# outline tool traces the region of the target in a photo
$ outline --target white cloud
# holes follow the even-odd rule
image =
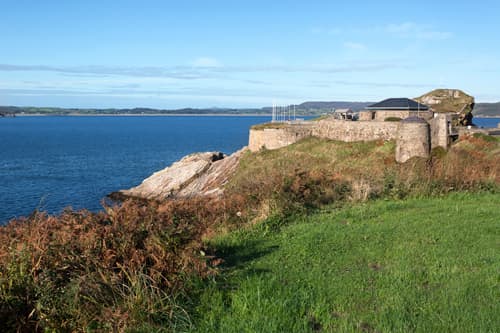
[[[408,22],[385,24],[387,25],[371,26],[360,26],[356,28],[339,28],[315,27],[309,30],[311,33],[319,35],[330,36],[343,36],[348,38],[347,36],[351,35],[368,37],[374,34],[381,35],[387,35],[399,38],[435,41],[447,40],[453,37],[453,33],[446,31],[441,31],[436,29],[432,25],[426,24],[422,24],[409,21]],[[350,48],[359,50],[361,44],[348,42],[343,46]]]
[[[342,32],[343,31],[339,28],[331,28],[326,31],[328,35],[340,35]]]
[[[417,33],[417,38],[419,39],[432,40],[445,40],[450,38],[454,35],[450,32],[430,31],[422,31]]]
[[[415,23],[411,22],[404,22],[406,23],[394,24],[390,24],[386,26],[386,31],[390,33],[399,34],[407,34],[412,32],[418,29],[417,25]]]
[[[436,85],[429,83],[418,83],[396,82],[377,82],[345,80],[332,80],[330,81],[318,81],[314,82],[309,86],[316,87],[333,88],[335,85],[361,87],[380,88],[425,88],[430,89]]]
[[[352,50],[357,50],[359,51],[367,49],[365,48],[367,47],[363,44],[355,42],[346,42],[342,45],[344,45],[344,47]]]
[[[304,65],[255,65],[223,66],[213,58],[210,62],[207,58],[202,61],[193,62],[191,66],[153,67],[127,67],[105,66],[87,66],[71,67],[43,65],[22,65],[0,64],[0,72],[49,72],[78,77],[82,75],[98,78],[110,76],[117,77],[150,78],[158,78],[189,81],[203,79],[220,79],[222,75],[225,79],[230,74],[257,73],[261,72],[270,73],[333,73],[356,72],[371,72],[394,68],[400,68],[405,66],[391,62],[360,63],[356,63]],[[365,47],[360,43],[346,43],[348,47],[360,49]]]
[[[310,29],[310,32],[313,34],[333,35],[338,35],[342,34],[343,30],[339,28],[330,28],[318,27],[314,27]]]
[[[434,30],[431,26],[425,25],[420,25],[416,23],[412,22],[403,22],[405,23],[391,24],[387,25],[383,30],[388,33],[398,37],[405,38],[412,38],[424,40],[445,40],[454,36],[451,32]]]
[[[209,57],[199,57],[192,62],[192,65],[195,67],[209,68],[218,67],[222,67],[222,65],[217,59]]]

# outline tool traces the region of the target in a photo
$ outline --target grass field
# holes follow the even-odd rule
[[[222,274],[201,289],[193,320],[195,331],[204,332],[499,332],[500,326],[500,195],[488,193],[477,194],[459,193],[440,198],[411,199],[403,201],[378,201],[337,210],[327,208],[310,216],[294,218],[287,222],[271,219],[249,229],[237,231],[213,240],[213,245],[225,262]]]

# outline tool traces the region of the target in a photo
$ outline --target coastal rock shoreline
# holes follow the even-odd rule
[[[182,199],[197,197],[217,197],[223,194],[224,190],[223,188],[234,173],[239,163],[241,157],[248,149],[245,147],[230,155],[226,155],[221,152],[212,152],[194,153],[186,156],[164,169],[154,173],[143,181],[140,185],[130,188],[111,193],[107,196],[112,200],[123,201],[129,198],[151,200]]]

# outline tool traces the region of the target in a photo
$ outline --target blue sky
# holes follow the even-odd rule
[[[500,5],[494,1],[413,1],[409,3],[402,1],[186,1],[65,1],[48,0],[44,1],[0,0],[0,105],[80,107],[144,107],[167,108],[194,107],[262,107],[275,102],[284,104],[315,100],[374,101],[389,97],[415,97],[438,87],[459,88],[475,96],[478,102],[500,101],[500,21],[497,17],[500,12]]]

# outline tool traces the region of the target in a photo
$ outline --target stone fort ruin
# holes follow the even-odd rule
[[[398,98],[396,99],[388,99],[370,106],[360,112],[358,121],[336,119],[337,117],[329,116],[316,121],[311,121],[271,123],[255,126],[250,129],[249,140],[249,150],[256,151],[263,149],[277,149],[294,143],[309,136],[347,142],[382,140],[396,140],[396,160],[402,164],[414,156],[429,157],[431,149],[438,147],[448,149],[449,145],[460,136],[477,130],[461,126],[459,121],[460,113],[464,108],[442,112],[438,112],[432,107],[407,98]],[[457,93],[453,89],[448,96],[462,96],[463,92]]]

